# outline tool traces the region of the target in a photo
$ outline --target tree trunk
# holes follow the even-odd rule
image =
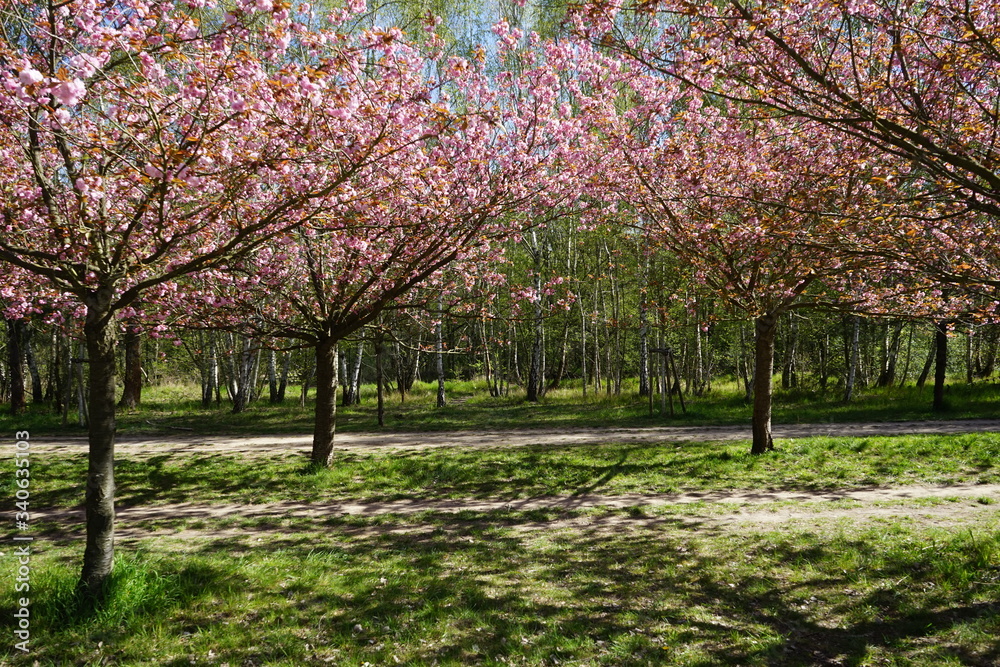
[[[308,394],[314,370],[313,366],[310,364],[308,355],[303,355],[306,357],[303,363],[303,367],[301,371],[301,387],[299,403],[302,408],[306,406]]]
[[[579,301],[581,314],[581,365],[582,387],[583,398],[587,397],[588,384],[587,367],[587,336],[586,321],[582,297]]]
[[[68,424],[69,412],[73,382],[73,367],[72,356],[73,342],[66,336],[62,336],[62,357],[60,365],[61,374],[63,379],[62,390],[61,425],[65,428]]]
[[[571,321],[568,313],[564,319],[563,333],[561,338],[559,360],[559,365],[552,380],[548,383],[548,389],[555,389],[559,388],[567,370],[568,358],[569,334]]]
[[[639,309],[639,396],[644,397],[650,395],[651,390],[650,385],[649,350],[648,333],[648,322],[647,307],[645,301],[645,297],[643,294]]]
[[[67,392],[62,372],[64,364],[64,358],[65,354],[63,350],[62,338],[59,332],[54,329],[52,339],[53,356],[49,371],[52,375],[52,389],[53,407],[56,412],[61,412],[67,396]]]
[[[214,332],[208,332],[208,357],[206,362],[206,371],[202,391],[202,408],[210,408],[214,396],[218,396],[219,382],[219,363],[216,337]]]
[[[773,441],[771,431],[772,385],[774,347],[775,335],[777,328],[777,313],[768,313],[757,318],[755,322],[755,371],[752,424],[752,445],[751,454],[758,455],[773,449]]]
[[[946,409],[944,394],[947,366],[948,346],[947,323],[943,321],[936,322],[935,345],[935,379],[933,399],[933,411],[942,411]]]
[[[6,322],[8,335],[7,342],[9,377],[11,414],[18,415],[25,409],[26,405],[24,386],[24,368],[23,363],[24,357],[22,343],[22,320],[8,319]]]
[[[704,387],[704,362],[702,332],[701,324],[696,317],[695,326],[695,334],[692,375],[694,389],[693,394],[696,396],[702,396]]]
[[[789,322],[785,339],[785,346],[781,377],[782,389],[792,389],[797,387],[797,381],[796,358],[798,343],[798,328],[794,320]]]
[[[852,323],[847,374],[843,402],[848,403],[852,400],[854,388],[856,383],[860,352],[860,318],[856,316],[852,318]]]
[[[744,402],[750,402],[753,392],[753,372],[750,366],[750,359],[751,355],[747,353],[747,344],[744,325],[739,324],[739,357],[742,358],[738,361],[738,365],[744,384]]]
[[[26,322],[23,328],[23,336],[25,358],[29,373],[30,379],[32,398],[32,403],[37,404],[44,403],[45,399],[41,375],[38,368],[34,347],[32,340],[34,328]]]
[[[111,306],[114,291],[109,288],[99,288],[86,297],[87,312],[84,329],[89,366],[89,442],[88,471],[85,500],[87,538],[80,585],[92,598],[99,599],[112,569],[114,552],[115,491],[114,470],[116,383],[116,325]]]
[[[916,383],[918,388],[922,389],[933,365],[937,347],[937,342],[935,338],[932,342],[920,374],[919,375]]]
[[[125,366],[123,380],[123,392],[118,407],[123,409],[132,410],[138,407],[141,402],[142,381],[141,350],[142,341],[140,331],[137,327],[128,326],[123,340],[125,359]]]
[[[827,387],[829,373],[828,370],[829,365],[828,362],[828,334],[824,333],[819,342],[819,384],[820,388],[824,393]]]
[[[985,351],[983,354],[978,372],[979,377],[984,378],[990,377],[994,371],[996,362],[998,347],[998,340],[997,329],[995,325],[989,325],[986,330]]]
[[[895,382],[897,371],[899,353],[901,349],[902,335],[904,324],[903,322],[897,322],[894,327],[891,334],[886,337],[884,361],[880,375],[877,382],[877,387],[887,387],[892,386]]]
[[[282,365],[282,371],[279,379],[276,403],[280,404],[284,402],[287,388],[291,362],[291,353],[286,351],[284,354]]]
[[[337,341],[332,338],[320,339],[315,349],[316,377],[315,422],[311,461],[316,466],[329,467],[332,461],[335,430],[336,406],[336,395],[338,384],[338,360]]]
[[[970,385],[974,382],[974,377],[973,352],[974,343],[973,339],[974,335],[974,330],[971,325],[970,325],[966,333],[966,382]],[[974,342],[978,343],[978,339]]]
[[[86,342],[79,343],[77,357],[73,360],[74,377],[76,382],[77,392],[78,424],[82,427],[89,427],[89,421],[88,396],[89,392],[86,387],[86,379],[84,369],[84,356],[86,353]]]
[[[908,378],[911,361],[912,351],[912,347],[914,332],[914,324],[911,322],[908,327],[907,347],[904,362],[904,368],[899,383],[900,387],[904,386]]]
[[[349,384],[352,394],[352,399],[351,404],[356,405],[360,404],[361,400],[360,384],[364,345],[364,337],[362,336],[358,344],[357,351],[353,368],[350,378]]]
[[[270,405],[279,403],[278,396],[278,385],[276,352],[272,349],[268,349],[268,368],[267,372],[268,378],[269,400]]]
[[[380,427],[384,426],[384,415],[385,387],[383,361],[384,355],[384,344],[381,337],[377,337],[374,343],[376,362],[377,408],[377,422]]]
[[[437,387],[436,406],[439,408],[445,407],[446,403],[444,363],[444,352],[443,323],[439,321],[436,327],[436,336],[437,334],[436,349],[435,367],[437,378]],[[442,310],[442,304],[439,300],[438,309]]]
[[[232,413],[237,414],[244,412],[254,398],[258,361],[258,348],[254,340],[247,338],[234,337],[233,351],[228,360],[226,366],[229,377],[228,387],[232,404]]]
[[[541,386],[544,381],[542,374],[543,358],[542,360],[544,342],[543,335],[543,311],[541,291],[540,261],[536,259],[535,268],[536,268],[535,287],[538,298],[534,308],[533,338],[526,392],[526,400],[530,402],[539,402],[542,392]]]

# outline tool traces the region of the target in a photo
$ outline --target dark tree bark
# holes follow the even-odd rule
[[[412,388],[417,378],[417,369],[419,365],[419,348],[422,342],[419,336],[414,349],[408,349],[397,341],[394,347],[394,353],[392,357],[395,367],[396,381],[401,403],[405,401],[406,395]]]
[[[755,322],[755,364],[752,427],[752,443],[751,454],[758,455],[773,449],[773,441],[771,429],[772,393],[772,382],[775,334],[777,329],[777,313],[768,313],[757,318]]]
[[[753,370],[749,359],[752,355],[743,353],[747,350],[747,344],[744,326],[740,325],[739,330],[739,356],[742,358],[738,360],[739,370],[744,383],[744,401],[749,403],[752,397],[754,380],[753,375]]]
[[[8,375],[11,415],[19,415],[26,407],[26,403],[24,387],[24,358],[22,342],[23,338],[22,332],[23,324],[21,320],[13,319],[6,319],[7,330]]]
[[[587,348],[587,336],[586,319],[582,300],[582,296],[579,301],[581,328],[581,366],[582,388],[583,397],[586,398],[588,389]]]
[[[902,335],[904,323],[899,321],[893,328],[892,333],[886,336],[884,361],[880,375],[876,383],[878,387],[889,387],[895,383],[899,353],[901,349]]]
[[[998,347],[998,328],[994,325],[990,325],[986,328],[985,341],[983,344],[985,349],[980,357],[977,357],[977,376],[981,378],[988,378],[993,374],[996,362]]]
[[[650,395],[651,390],[649,360],[649,330],[646,297],[644,288],[640,293],[639,316],[639,396],[644,397]],[[648,271],[648,262],[646,270]]]
[[[560,345],[559,364],[554,376],[548,385],[548,389],[557,389],[565,377],[568,366],[568,358],[569,336],[571,320],[568,314],[564,320],[563,332]]]
[[[974,380],[975,370],[973,360],[973,349],[975,346],[973,339],[974,335],[974,331],[970,325],[965,335],[966,349],[966,381],[970,386]]]
[[[88,471],[85,502],[87,536],[80,585],[92,598],[99,599],[112,569],[114,552],[115,493],[114,470],[116,383],[116,327],[111,305],[114,290],[100,287],[88,294],[85,300],[87,312],[84,328],[89,366],[89,440]]]
[[[306,354],[301,371],[301,388],[299,401],[301,407],[305,407],[307,402],[308,393],[314,372],[314,367],[310,362],[308,353]]]
[[[825,334],[820,337],[818,349],[819,363],[819,381],[820,389],[825,392],[827,387],[829,374],[828,369],[828,336]]]
[[[377,405],[377,422],[380,427],[384,426],[384,403],[385,385],[383,361],[384,355],[384,344],[383,340],[380,336],[375,339],[374,344],[376,367]]]
[[[796,359],[798,343],[798,328],[794,321],[790,321],[788,328],[788,332],[785,341],[784,357],[782,367],[781,380],[783,389],[792,389],[798,387],[798,381],[796,363]]]
[[[936,338],[932,342],[920,374],[917,379],[916,384],[918,388],[922,389],[929,375],[934,363],[937,346]]]
[[[89,427],[89,418],[88,397],[89,391],[86,386],[86,377],[84,369],[84,359],[87,352],[85,341],[78,346],[78,352],[72,362],[72,367],[74,379],[76,384],[78,423],[81,427]]]
[[[530,402],[538,402],[541,398],[543,391],[542,387],[544,380],[542,376],[543,370],[543,360],[544,346],[542,308],[540,302],[535,307],[535,320],[533,328],[533,338],[527,382],[526,393],[526,400]]]
[[[232,403],[232,413],[239,414],[246,410],[255,397],[257,368],[259,361],[259,348],[254,340],[247,338],[233,337],[232,353],[226,358],[225,366],[228,377],[227,385]]]
[[[34,329],[30,324],[25,323],[23,327],[23,335],[25,360],[29,371],[32,397],[32,403],[37,404],[41,404],[45,402],[42,379],[40,374],[34,349],[33,337]]]
[[[212,405],[213,397],[218,397],[219,383],[219,365],[218,352],[215,333],[210,331],[206,335],[208,342],[208,353],[203,362],[205,367],[202,376],[202,408],[208,408]]]
[[[333,448],[335,432],[336,407],[336,396],[338,385],[338,358],[337,341],[331,337],[320,340],[315,349],[316,375],[316,399],[314,434],[311,457],[311,461],[315,466],[329,467],[332,461]]]
[[[347,353],[341,355],[342,362],[341,369],[344,373],[343,383],[344,387],[344,393],[342,403],[345,406],[355,405],[360,403],[360,373],[363,359],[364,339],[362,338],[358,343],[353,363],[349,368],[346,363]]]
[[[933,411],[942,411],[946,409],[944,394],[947,367],[948,347],[947,323],[943,321],[936,322],[935,343],[935,379],[933,401]]]
[[[279,380],[276,402],[277,404],[284,403],[291,363],[291,353],[285,351],[284,355],[281,374]]]
[[[851,318],[851,325],[850,342],[848,348],[848,357],[847,376],[845,384],[844,403],[849,403],[852,399],[856,383],[860,354],[860,318],[856,316]]]
[[[127,326],[123,341],[125,358],[125,366],[123,378],[123,393],[118,405],[119,408],[131,410],[137,408],[141,402],[142,380],[141,352],[142,340],[140,331],[137,327]]]

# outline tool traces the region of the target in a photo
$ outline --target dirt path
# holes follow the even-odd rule
[[[498,448],[537,445],[580,445],[610,442],[635,443],[750,440],[750,426],[674,426],[670,427],[620,428],[523,429],[518,430],[391,433],[350,433],[337,435],[335,449],[369,451],[390,450],[416,450],[440,447]],[[121,436],[115,449],[121,454],[224,453],[235,452],[264,455],[307,451],[311,443],[311,435],[228,436],[202,436],[182,434],[165,436]],[[789,439],[817,436],[858,437],[913,434],[950,434],[993,431],[1000,432],[1000,420],[957,420],[947,421],[774,425],[774,438]],[[32,453],[86,451],[86,438],[32,438]]]
[[[589,495],[542,497],[516,500],[476,499],[312,503],[288,502],[255,505],[186,503],[148,507],[118,507],[118,536],[124,539],[167,536],[181,539],[241,534],[241,529],[164,529],[151,532],[140,524],[149,521],[208,520],[238,517],[260,518],[410,515],[427,511],[441,513],[545,510],[586,510],[598,508],[636,508],[664,506],[690,506],[671,520],[682,525],[706,525],[732,530],[749,525],[762,526],[792,522],[827,523],[844,519],[862,521],[881,518],[900,518],[927,524],[950,526],[982,522],[1000,523],[1000,484],[983,485],[915,486],[827,491],[725,491],[613,496]],[[730,426],[681,426],[627,429],[615,428],[589,428],[469,432],[349,434],[338,435],[337,449],[360,451],[417,450],[440,447],[498,448],[537,445],[566,445],[744,440],[750,438],[749,428]],[[256,457],[308,452],[311,436],[181,436],[121,437],[117,450],[131,456],[196,453],[243,453]],[[962,420],[958,421],[775,425],[774,432],[778,440],[817,436],[858,437],[910,434],[947,434],[1000,431],[1000,420]],[[524,528],[554,528],[562,525],[615,527],[625,523],[653,523],[665,520],[618,514],[599,517],[583,516],[535,524],[520,524]],[[82,533],[83,510],[33,511],[33,520],[59,522],[66,536]],[[32,438],[32,453],[87,451],[85,438]],[[364,530],[418,530],[418,526],[387,526]],[[927,504],[928,498],[949,500],[940,504]]]
[[[151,532],[138,525],[144,521],[210,520],[232,518],[319,518],[345,516],[411,515],[427,511],[441,513],[545,510],[584,510],[600,508],[641,508],[700,505],[696,508],[679,514],[673,521],[684,525],[737,526],[786,523],[800,520],[826,522],[842,519],[904,518],[911,521],[945,526],[1000,519],[1000,485],[916,486],[818,491],[720,491],[649,495],[636,494],[613,496],[589,495],[542,497],[514,500],[468,499],[440,500],[402,500],[382,502],[342,502],[320,503],[284,502],[251,505],[186,503],[155,506],[118,508],[119,536],[127,539],[158,535],[219,537],[214,529]],[[33,512],[33,520],[55,521],[66,526],[83,526],[83,510],[78,508],[71,510]],[[585,517],[530,525],[537,527],[563,525],[624,524],[632,520],[627,516],[596,518]],[[929,498],[947,501],[939,505],[918,503]],[[834,501],[851,501],[858,504],[842,503],[833,505]],[[641,514],[633,520],[645,522]]]

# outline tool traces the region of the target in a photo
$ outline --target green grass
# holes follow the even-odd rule
[[[118,560],[118,584],[126,589],[104,613],[81,615],[72,595],[77,547],[47,545],[33,564],[32,654],[24,658],[7,653],[10,664],[69,665],[530,665],[749,665],[993,665],[1000,659],[997,587],[1000,583],[1000,534],[996,522],[971,532],[954,533],[881,524],[837,528],[831,536],[802,530],[722,532],[687,528],[665,517],[653,526],[606,512],[602,518],[618,518],[613,528],[535,527],[536,516],[468,513],[462,516],[277,521],[260,527],[244,521],[241,534],[191,542],[146,542]],[[0,572],[0,614],[13,613],[8,575]]]
[[[309,468],[305,454],[266,457],[222,454],[166,454],[147,457],[120,457],[116,465],[117,502],[122,506],[144,506],[189,501],[228,503],[257,503],[309,499],[313,501],[473,498],[517,499],[548,495],[659,493],[731,489],[778,490],[812,490],[899,484],[1000,483],[1000,434],[980,433],[949,436],[908,436],[849,438],[812,438],[777,442],[777,450],[766,457],[750,456],[745,442],[709,443],[617,444],[525,447],[501,449],[444,448],[412,452],[338,453],[331,469]],[[32,465],[32,495],[42,506],[63,507],[78,505],[82,499],[87,457],[81,455],[34,458]],[[12,460],[0,464],[0,496],[12,497],[15,492]]]
[[[10,638],[0,645],[0,665],[185,665],[241,666],[500,665],[807,667],[825,665],[924,667],[1000,664],[1000,518],[992,495],[965,499],[895,499],[885,504],[904,518],[822,519],[822,510],[858,507],[858,501],[772,503],[757,509],[800,508],[810,517],[775,529],[715,522],[733,506],[707,503],[626,508],[501,510],[306,518],[291,517],[196,519],[161,516],[127,526],[146,538],[120,543],[107,603],[94,609],[74,594],[83,549],[81,527],[32,519],[31,653],[21,656]],[[407,452],[340,452],[330,471],[309,468],[305,455],[257,456],[210,454],[119,456],[116,466],[119,506],[454,498],[521,499],[535,496],[741,490],[824,490],[911,484],[992,483],[1000,482],[1000,434],[778,440],[775,452],[752,458],[745,442],[621,444],[493,449],[449,448]],[[472,428],[489,413],[495,417],[479,427],[743,422],[741,398],[723,393],[693,403],[687,419],[649,418],[640,400],[555,392],[540,406],[483,397],[467,385],[464,403],[437,412],[428,386],[389,410],[391,429]],[[200,410],[177,388],[148,393],[146,408],[125,418],[126,429],[136,433],[145,421],[215,432],[307,431],[308,414],[294,407],[256,406],[248,416]],[[79,506],[83,496],[84,456],[32,454],[32,509]],[[834,414],[835,419],[913,418],[925,397],[903,391],[870,395]],[[994,388],[953,389],[954,416],[993,416]],[[0,614],[10,619],[16,607],[11,535],[6,533],[0,559]],[[920,508],[979,507],[959,528],[936,528],[919,521]],[[801,408],[798,421],[818,421],[836,402],[806,395],[782,399]],[[14,498],[13,456],[0,459],[0,498]],[[347,428],[371,429],[371,405],[344,413]],[[37,411],[13,427],[41,435],[49,418]]]
[[[418,382],[402,403],[397,393],[387,394],[385,430],[422,431],[617,426],[748,424],[751,407],[731,383],[718,383],[714,392],[702,397],[687,397],[687,414],[683,414],[675,403],[675,416],[661,415],[658,398],[651,417],[647,400],[638,396],[633,383],[626,383],[621,396],[590,392],[584,398],[577,380],[550,392],[540,403],[528,403],[517,390],[510,397],[490,397],[483,382],[449,382],[447,407],[435,408],[436,384]],[[777,390],[773,415],[775,423],[806,423],[981,418],[1000,418],[1000,385],[989,383],[970,385],[955,383],[947,387],[948,410],[942,413],[931,412],[931,387],[920,390],[915,387],[859,390],[853,403],[843,404],[838,391]],[[253,404],[242,414],[233,414],[226,403],[206,409],[201,408],[197,386],[167,385],[146,388],[140,410],[119,414],[120,434],[246,434],[311,433],[313,401],[300,408],[297,387],[291,387],[284,405],[271,405],[264,399]],[[13,418],[4,411],[0,416],[0,431],[29,430],[33,435],[84,434],[73,413],[66,428],[47,406],[31,406],[26,413]],[[345,432],[378,431],[373,386],[362,387],[362,405],[338,409],[338,429]]]

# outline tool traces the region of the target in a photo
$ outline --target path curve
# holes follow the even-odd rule
[[[348,451],[415,450],[444,447],[494,448],[540,445],[582,445],[606,443],[637,443],[750,440],[750,426],[665,426],[667,427],[537,429],[425,432],[346,433],[336,435],[335,449]],[[204,436],[183,434],[160,436],[119,436],[115,450],[124,454],[215,453],[239,452],[265,455],[309,451],[312,435]],[[971,420],[806,424],[775,424],[772,429],[775,439],[792,439],[817,436],[850,437],[927,434],[955,434],[981,432],[1000,432],[1000,420]],[[30,439],[34,453],[58,452],[70,453],[86,451],[87,441],[84,437],[40,437]]]

